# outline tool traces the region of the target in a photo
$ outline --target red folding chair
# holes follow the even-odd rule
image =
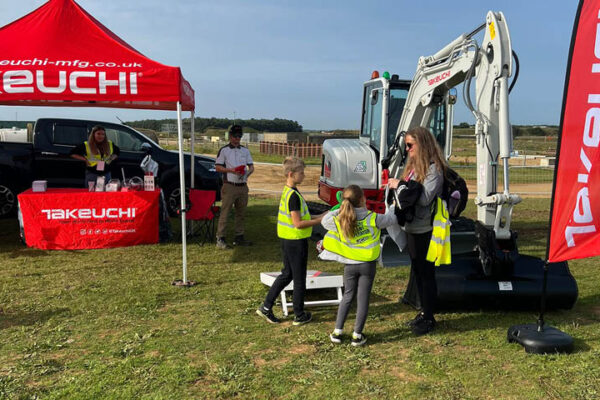
[[[189,194],[189,199],[188,210],[186,214],[186,220],[193,221],[193,229],[190,229],[190,235],[199,237],[199,244],[209,243],[214,241],[215,237],[215,223],[220,211],[220,207],[214,205],[216,200],[217,191],[190,189]]]

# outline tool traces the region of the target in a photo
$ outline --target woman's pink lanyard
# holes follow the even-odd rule
[[[414,169],[412,169],[407,176],[407,181],[410,181],[413,177],[415,173]]]

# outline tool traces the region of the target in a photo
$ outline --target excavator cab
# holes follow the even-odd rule
[[[397,129],[404,107],[410,87],[410,81],[402,80],[398,80],[396,75],[394,75],[395,80],[390,80],[383,78],[372,79],[364,84],[363,95],[363,104],[360,140],[369,145],[377,154],[377,159],[386,154],[388,148],[394,141]]]
[[[411,81],[398,79],[398,75],[393,75],[388,79],[385,79],[390,74],[384,73],[384,77],[372,79],[364,84],[363,95],[363,103],[360,140],[372,148],[376,154],[376,158],[380,164],[381,159],[387,156],[388,151],[396,139],[398,133],[398,128],[410,89]],[[428,127],[448,157],[450,153],[449,146],[451,142],[448,133],[451,129],[447,123],[451,120],[452,106],[453,102],[451,96],[440,99],[440,103],[433,107],[429,117]]]

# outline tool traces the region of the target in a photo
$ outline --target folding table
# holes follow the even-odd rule
[[[317,289],[335,288],[337,293],[337,298],[328,300],[305,301],[305,306],[332,305],[339,305],[342,298],[343,276],[331,273],[313,270],[308,270],[306,278],[306,290]],[[293,307],[292,303],[287,301],[285,291],[293,291],[293,282],[290,282],[281,293],[281,302],[284,316],[288,316],[288,308]],[[267,286],[271,287],[275,280],[282,272],[262,272],[260,275],[261,282]]]

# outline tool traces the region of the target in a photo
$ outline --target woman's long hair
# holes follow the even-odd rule
[[[343,190],[343,200],[340,207],[340,211],[337,217],[341,227],[343,236],[348,240],[355,236],[357,228],[357,219],[354,207],[360,207],[364,196],[363,190],[358,185],[350,185]]]
[[[108,141],[106,134],[104,140],[104,141],[100,143],[96,143],[95,136],[95,132],[101,130],[106,132],[105,128],[99,125],[95,125],[91,130],[91,132],[88,138],[88,142],[90,149],[91,153],[95,155],[100,153],[102,156],[106,156],[109,152],[110,147]]]
[[[437,169],[445,176],[447,167],[441,150],[432,133],[427,129],[423,127],[415,127],[406,132],[406,136],[411,136],[415,141],[418,148],[416,157],[409,156],[401,179],[407,180],[412,170],[414,170],[414,179],[422,184],[424,181],[431,163],[435,163]]]

